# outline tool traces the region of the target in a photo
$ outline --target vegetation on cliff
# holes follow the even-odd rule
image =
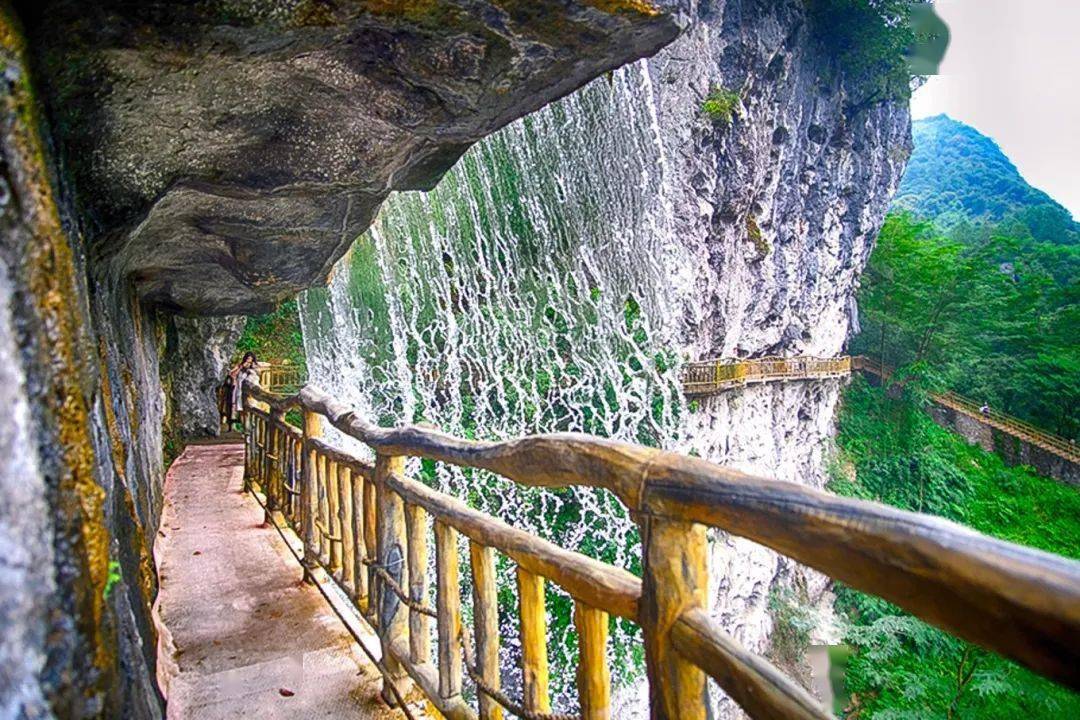
[[[1039,476],[1024,467],[1007,467],[999,457],[967,443],[959,436],[938,426],[925,411],[925,385],[914,379],[882,391],[857,378],[846,393],[839,429],[839,452],[830,489],[841,494],[887,503],[904,509],[943,516],[995,537],[1080,559],[1080,492]],[[991,720],[1024,717],[1030,720],[1080,716],[1080,697],[1010,662],[930,626],[889,603],[842,586],[837,591],[837,608],[849,623],[845,640],[857,649],[848,662],[845,683],[848,694],[845,716],[879,720],[887,718],[977,718]]]
[[[961,238],[948,238],[930,224],[904,214],[888,217],[864,277],[859,299],[863,330],[852,342],[852,351],[876,357],[893,366],[912,366],[935,388],[950,389],[1030,421],[1060,435],[1075,438],[1080,434],[1080,361],[1075,348],[1076,328],[1080,327],[1080,248],[1009,235],[1003,230],[985,228]]]
[[[278,362],[285,361],[306,369],[306,358],[296,299],[288,300],[272,313],[248,318],[241,336],[237,343],[237,354],[250,351],[255,353],[260,362],[274,361]]]
[[[815,44],[824,55],[832,59],[822,77],[827,83],[842,77],[850,111],[856,112],[881,102],[892,100],[905,100],[911,95],[913,76],[935,74],[949,44],[949,31],[928,0],[806,0],[810,30]]]

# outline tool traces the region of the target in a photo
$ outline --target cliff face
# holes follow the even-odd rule
[[[5,81],[0,88],[0,394],[7,416],[0,433],[0,717],[159,717],[163,706],[153,683],[156,643],[151,607],[157,586],[151,551],[161,512],[163,458],[183,435],[217,430],[209,397],[239,328],[236,318],[188,319],[176,315],[256,312],[324,277],[390,189],[430,185],[474,140],[619,64],[656,50],[679,31],[675,3],[605,2],[297,2],[27,4],[20,9],[26,30],[8,4],[0,5],[0,51]]]
[[[680,273],[689,343],[696,357],[831,356],[842,352],[854,319],[854,299],[859,277],[911,151],[910,118],[906,101],[885,102],[860,110],[853,109],[841,71],[817,51],[805,3],[795,0],[755,0],[739,2],[699,2],[688,32],[650,61],[660,104],[660,126],[681,196],[674,198],[676,233],[697,261]],[[689,433],[703,457],[750,472],[820,487],[827,481],[826,468],[840,387],[838,380],[753,386],[704,400],[688,421]],[[716,610],[728,630],[754,650],[765,650],[772,623],[768,608],[769,591],[779,584],[805,586],[812,602],[823,588],[823,580],[765,549],[740,539],[718,537],[713,545]],[[701,111],[702,102],[716,89],[736,97],[729,120],[712,120]]]

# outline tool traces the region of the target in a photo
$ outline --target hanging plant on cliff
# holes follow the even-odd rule
[[[851,111],[857,112],[878,102],[889,100],[905,100],[910,97],[913,73],[933,73],[943,56],[948,42],[948,27],[937,17],[929,3],[910,0],[807,0],[810,28],[814,41],[822,51],[834,60],[834,66],[843,76],[846,88],[851,97]]]

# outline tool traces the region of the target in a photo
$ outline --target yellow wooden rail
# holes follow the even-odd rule
[[[851,358],[847,356],[833,358],[798,357],[794,358],[765,358],[729,361],[713,360],[689,363],[682,370],[682,381],[684,392],[687,396],[706,396],[749,384],[774,381],[816,379],[845,377],[851,373]]]
[[[836,358],[767,358],[729,361],[713,360],[690,363],[683,367],[682,380],[684,394],[690,397],[708,396],[749,384],[780,381],[846,377],[853,369],[886,378],[892,374],[892,369],[871,358],[863,356],[841,356]],[[1080,451],[1074,443],[1012,416],[989,408],[984,412],[978,403],[952,392],[930,395],[933,401],[1074,463],[1080,463]]]
[[[271,361],[267,363],[260,363],[257,368],[257,372],[260,386],[274,393],[285,394],[296,392],[306,381],[305,373],[301,367],[291,364]]]
[[[952,392],[929,395],[931,400],[937,404],[968,416],[983,424],[987,425],[1076,464],[1080,464],[1080,451],[1075,444],[1064,438],[1052,434],[1020,419],[990,408],[984,409],[974,401]],[[893,368],[882,364],[875,359],[863,356],[853,356],[852,361],[852,368],[886,379],[894,373]]]
[[[550,713],[543,585],[552,581],[573,597],[581,660],[577,675],[582,719],[610,718],[610,677],[605,650],[609,615],[637,621],[643,629],[652,718],[705,719],[709,675],[754,718],[828,718],[820,703],[761,656],[748,652],[710,618],[707,611],[706,527],[715,527],[756,541],[861,590],[879,595],[932,623],[1072,687],[1080,683],[1080,563],[991,538],[945,520],[842,497],[800,485],[749,476],[695,458],[580,434],[539,435],[502,442],[469,441],[423,427],[380,428],[310,385],[286,398],[249,384],[245,394],[246,479],[264,500],[269,520],[292,527],[303,540],[306,571],[329,573],[380,636],[385,697],[403,697],[411,680],[447,718],[501,718],[504,712],[535,719],[568,717]],[[405,476],[406,455],[491,471],[523,485],[559,488],[577,485],[606,488],[626,503],[641,530],[643,577],[638,577],[508,525]],[[500,553],[516,564],[524,684],[518,698],[500,690],[494,553]],[[468,538],[474,609],[472,629],[461,627],[458,535]],[[320,440],[323,421],[371,447],[377,460],[372,465]],[[434,608],[428,605],[428,523],[434,524],[437,593]],[[480,689],[476,707],[462,695],[462,673],[466,671]],[[304,411],[303,430],[284,423],[284,413],[294,407]],[[428,647],[428,622],[436,623],[438,648]]]

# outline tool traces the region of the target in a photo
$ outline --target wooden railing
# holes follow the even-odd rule
[[[930,399],[937,404],[961,413],[987,425],[1076,464],[1080,464],[1080,451],[1075,444],[1066,439],[1051,433],[1020,419],[988,407],[984,410],[979,404],[972,400],[952,392],[930,394]],[[852,361],[852,368],[887,380],[895,372],[892,368],[875,359],[864,356],[853,356]]]
[[[847,356],[833,358],[798,357],[794,358],[766,358],[743,360],[712,360],[689,363],[682,369],[682,381],[684,393],[688,396],[705,396],[748,384],[775,381],[835,378],[848,376],[851,371],[851,358]]]
[[[257,368],[260,386],[272,392],[282,394],[289,394],[298,391],[306,381],[306,375],[303,369],[297,365],[286,363],[271,362],[260,364]]]
[[[310,385],[286,398],[249,385],[245,398],[246,477],[275,524],[291,526],[302,539],[306,573],[325,572],[349,596],[379,635],[385,698],[403,698],[410,679],[446,718],[501,718],[504,711],[525,718],[564,718],[549,711],[544,582],[554,582],[572,597],[580,650],[577,676],[581,718],[610,718],[610,678],[606,650],[609,615],[633,620],[642,627],[652,718],[706,718],[709,675],[753,718],[831,718],[816,699],[763,658],[744,649],[709,617],[706,528],[713,527],[756,541],[861,590],[881,596],[936,625],[1072,687],[1080,687],[1080,563],[988,537],[945,520],[842,497],[800,485],[750,476],[695,458],[580,434],[538,435],[502,442],[467,441],[423,426],[380,428]],[[641,531],[643,578],[517,529],[405,476],[407,456],[490,471],[523,485],[556,488],[583,486],[606,488],[623,500]],[[516,564],[523,684],[520,698],[501,690],[495,552]],[[462,628],[458,534],[468,538],[474,609],[472,633]],[[376,461],[370,464],[321,440],[323,421],[372,448]],[[434,523],[436,601],[429,604],[427,524]],[[464,672],[479,689],[475,708],[462,694]],[[304,429],[289,426],[282,418],[292,407],[303,410]],[[437,624],[437,649],[429,648],[429,622]]]

